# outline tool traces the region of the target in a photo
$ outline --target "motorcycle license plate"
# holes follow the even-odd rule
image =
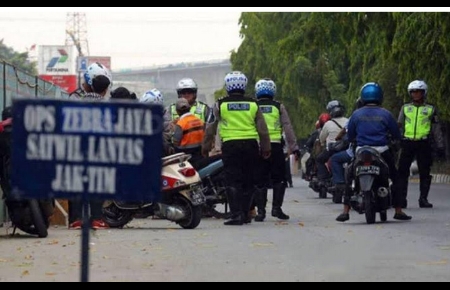
[[[356,169],[356,174],[357,176],[362,175],[380,175],[380,167],[376,166],[358,166]]]
[[[190,195],[191,195],[192,204],[195,206],[200,205],[205,203],[206,201],[205,195],[203,193],[201,186],[193,186],[192,188],[191,186],[191,191]]]

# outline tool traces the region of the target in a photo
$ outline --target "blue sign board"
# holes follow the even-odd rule
[[[85,102],[69,100],[39,99],[14,99],[13,106],[12,158],[11,182],[14,195],[19,198],[73,198],[87,193],[89,199],[110,199],[128,201],[154,201],[160,199],[162,158],[163,107],[132,102]]]

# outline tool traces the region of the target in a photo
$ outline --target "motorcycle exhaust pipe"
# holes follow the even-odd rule
[[[386,198],[389,194],[389,189],[385,187],[380,187],[378,190],[378,196],[382,198]]]
[[[182,220],[186,218],[186,216],[184,212],[181,208],[174,206],[159,203],[159,211],[155,214],[158,216],[165,219],[176,222]]]

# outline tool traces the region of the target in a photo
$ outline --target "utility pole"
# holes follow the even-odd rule
[[[73,12],[67,13],[66,24],[66,45],[75,45],[78,51],[78,56],[89,56],[89,48],[87,34],[87,27],[86,14],[84,13]]]
[[[66,38],[65,45],[74,45],[77,49],[78,53],[78,57],[88,56],[90,55],[87,34],[87,27],[86,14],[77,12],[68,12],[66,19]],[[77,72],[78,76],[78,87],[81,83],[81,72]],[[78,64],[78,58],[77,61]]]

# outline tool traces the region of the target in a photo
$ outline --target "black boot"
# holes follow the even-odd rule
[[[272,216],[282,220],[289,220],[290,218],[289,216],[284,213],[283,212],[281,207],[282,207],[284,199],[285,194],[285,190],[286,188],[284,183],[278,183],[273,185],[273,199],[272,212]]]
[[[227,192],[228,204],[229,202],[231,216],[230,219],[225,222],[224,221],[224,225],[231,226],[239,226],[243,225],[242,199],[242,191],[239,191],[237,188],[233,187],[229,187],[227,188]]]
[[[262,222],[265,220],[266,216],[267,194],[268,195],[267,189],[263,188],[257,188],[255,192],[255,196],[257,209],[257,215],[255,218],[255,222]]]
[[[419,207],[422,208],[433,208],[433,206],[432,204],[428,202],[428,197],[432,181],[432,176],[430,176],[420,181],[420,192]]]
[[[254,190],[250,190],[245,192],[244,193],[242,201],[243,223],[245,224],[249,224],[252,222],[252,218],[250,215],[251,208],[253,204],[254,200]]]

